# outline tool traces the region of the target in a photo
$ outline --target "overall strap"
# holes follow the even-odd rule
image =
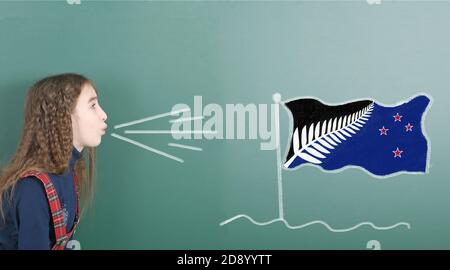
[[[48,174],[36,171],[29,171],[22,175],[22,178],[29,176],[34,176],[40,180],[43,183],[50,208],[53,222],[56,242],[52,249],[53,250],[64,250],[67,242],[70,238],[66,231],[66,227],[64,223],[64,216],[58,196],[55,188]],[[78,218],[78,210],[77,212],[77,220]],[[78,201],[78,195],[77,197],[77,203]],[[73,233],[73,229],[71,233]],[[78,209],[78,202],[77,207]]]
[[[76,175],[74,171],[73,175],[73,179],[76,192],[76,210],[75,219],[72,230],[68,233],[68,239],[70,239],[75,232],[76,230],[76,228],[79,222],[79,188],[77,175]]]

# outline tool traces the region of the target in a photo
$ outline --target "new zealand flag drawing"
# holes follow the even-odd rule
[[[291,169],[304,164],[314,164],[326,170],[335,170],[350,166],[360,167],[377,176],[385,176],[398,172],[426,173],[428,161],[428,142],[422,131],[423,121],[423,115],[431,100],[426,95],[420,95],[398,106],[389,107],[383,106],[371,100],[362,100],[335,106],[329,106],[316,99],[309,98],[292,100],[284,104],[293,115],[293,132],[287,157],[284,166]]]

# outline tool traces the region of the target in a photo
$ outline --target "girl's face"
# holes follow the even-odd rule
[[[73,145],[80,153],[84,147],[97,147],[101,142],[101,137],[105,134],[107,126],[105,122],[107,118],[107,116],[100,106],[97,97],[96,92],[92,86],[88,83],[83,86],[83,87],[77,101],[74,111],[71,115],[73,136]]]

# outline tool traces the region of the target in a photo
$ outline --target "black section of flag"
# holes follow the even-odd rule
[[[293,133],[297,127],[300,132],[305,125],[308,130],[312,123],[324,122],[323,121],[346,116],[359,111],[365,108],[373,102],[372,100],[365,100],[357,101],[335,106],[326,105],[316,99],[307,98],[303,99],[299,99],[286,102],[285,105],[291,112],[293,117]],[[285,161],[288,161],[294,154],[292,140],[291,140],[288,154]]]

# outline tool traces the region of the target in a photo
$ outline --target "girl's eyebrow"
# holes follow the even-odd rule
[[[88,101],[89,104],[91,101],[97,100],[97,96],[93,96],[95,97],[91,97]]]

